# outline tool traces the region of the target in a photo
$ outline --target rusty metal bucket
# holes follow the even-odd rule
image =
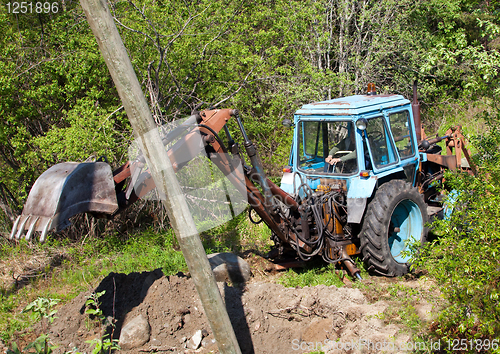
[[[118,206],[111,167],[105,162],[82,163],[69,162],[57,164],[45,171],[35,182],[30,192],[22,213],[15,221],[9,239],[19,239],[23,234],[24,230],[28,230],[25,237],[28,241],[35,231],[41,231],[40,242],[44,242],[48,231],[55,228],[57,232],[70,225],[69,218],[79,213],[90,212],[112,214],[117,211]]]

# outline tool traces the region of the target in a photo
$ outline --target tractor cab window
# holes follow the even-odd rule
[[[303,121],[299,123],[299,142],[298,146],[299,162],[299,168],[307,172],[337,174],[352,174],[357,172],[357,162],[354,124],[350,121],[337,121],[333,122],[317,121]]]
[[[390,133],[385,123],[384,118],[381,116],[374,118],[368,119],[368,125],[367,123],[366,133],[373,165],[377,168],[383,168],[387,165],[397,162],[397,156],[390,138]]]
[[[415,154],[414,144],[412,144],[411,125],[409,113],[407,110],[404,111],[390,114],[389,117],[390,124],[396,147],[397,150],[401,159],[405,159],[414,156]]]

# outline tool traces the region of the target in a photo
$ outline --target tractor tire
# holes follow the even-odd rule
[[[364,262],[369,272],[373,274],[387,276],[401,276],[409,272],[409,260],[400,253],[408,248],[406,242],[411,240],[425,242],[427,237],[427,229],[425,225],[427,221],[427,208],[422,195],[408,183],[401,180],[393,180],[383,184],[375,193],[374,197],[367,207],[360,235],[360,247]]]

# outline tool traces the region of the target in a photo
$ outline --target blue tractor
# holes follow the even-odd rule
[[[321,254],[326,261],[334,262],[355,254],[360,254],[370,273],[387,276],[399,276],[408,272],[410,257],[408,252],[410,244],[421,243],[426,240],[428,217],[443,216],[443,196],[438,187],[442,181],[444,169],[469,168],[467,150],[463,149],[464,139],[458,128],[450,130],[445,136],[427,140],[421,127],[419,109],[415,89],[413,103],[399,95],[376,95],[373,85],[368,94],[346,97],[305,105],[295,113],[293,123],[289,120],[283,124],[294,126],[294,135],[289,161],[281,182],[281,188],[305,205],[310,214],[309,229],[302,236],[302,241],[307,247],[306,236],[313,241],[309,253],[302,247],[294,247],[302,258],[308,258],[321,248]],[[448,155],[441,155],[442,148],[435,144],[444,139]],[[353,274],[358,273],[351,262],[345,262]],[[306,228],[298,224],[301,232]],[[321,247],[316,244],[322,242]]]

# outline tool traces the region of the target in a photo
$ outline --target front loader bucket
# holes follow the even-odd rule
[[[10,237],[19,239],[25,230],[29,230],[25,237],[28,241],[35,231],[42,231],[40,242],[44,242],[48,231],[54,228],[59,231],[70,225],[69,218],[79,213],[92,212],[108,214],[113,214],[118,208],[117,200],[111,167],[106,162],[80,163],[69,162],[57,164],[45,171],[35,182],[30,192],[22,213],[15,221]]]

